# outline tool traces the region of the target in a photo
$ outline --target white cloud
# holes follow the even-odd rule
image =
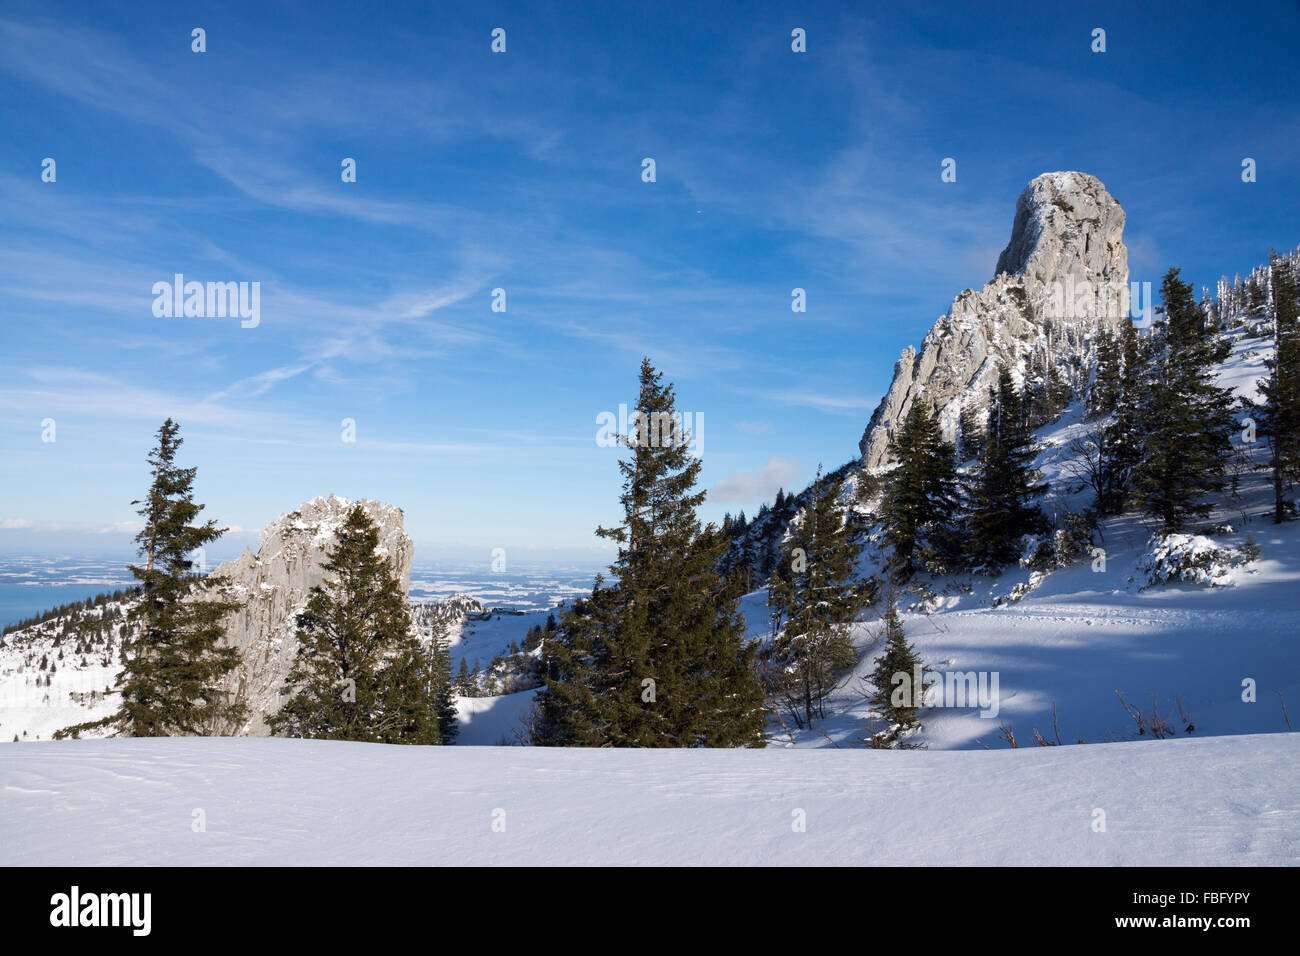
[[[716,502],[752,503],[774,498],[777,490],[790,484],[798,478],[799,468],[797,459],[772,457],[757,471],[737,473],[716,484],[709,492],[710,499]]]

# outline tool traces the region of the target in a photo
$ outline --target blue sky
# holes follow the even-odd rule
[[[706,517],[746,508],[848,460],[904,346],[917,343],[959,290],[988,281],[1024,184],[1041,172],[1074,168],[1097,175],[1126,209],[1132,279],[1154,281],[1172,264],[1202,286],[1300,243],[1300,107],[1295,98],[1296,4],[1117,6],[792,4],[368,4],[14,4],[0,9],[0,551],[126,551],[153,431],[168,414],[179,419],[207,513],[238,529],[219,551],[240,547],[267,521],[317,493],[377,498],[401,505],[420,557],[483,557],[498,546],[519,561],[599,559],[591,529],[617,519],[616,451],[596,446],[596,415],[635,401],[637,363],[646,354],[677,384],[680,409],[703,414]],[[178,272],[193,280],[261,283],[260,326],[244,329],[236,318],[155,318],[152,285]],[[791,313],[792,288],[807,289],[808,312]],[[1258,182],[1241,182],[1242,157],[1258,161]],[[940,182],[943,158],[957,159],[957,183]],[[807,54],[790,51],[793,28],[807,30]],[[1107,30],[1107,52],[1090,51],[1092,28]],[[343,158],[357,160],[357,182],[340,181]],[[641,182],[642,158],[655,158],[657,182]],[[506,29],[506,53],[489,50],[494,27]],[[191,52],[192,28],[206,30],[206,53]],[[491,311],[493,288],[506,289],[506,313]],[[56,159],[57,181],[41,181],[43,158]],[[341,441],[343,418],[356,421],[356,443]],[[41,441],[45,418],[56,420],[56,442]]]

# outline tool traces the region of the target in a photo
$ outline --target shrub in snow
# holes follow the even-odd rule
[[[1041,583],[1045,576],[1045,572],[1036,570],[1031,573],[1028,580],[1017,584],[1004,596],[997,597],[991,602],[991,606],[995,608],[1016,603]]]
[[[1031,569],[1037,572],[1042,572],[1052,569],[1056,563],[1056,551],[1053,536],[1035,536],[1031,539],[1032,543],[1023,552],[1019,563],[1023,567]]]
[[[1092,528],[1093,515],[1070,512],[1064,516],[1060,528],[1055,532],[1054,541],[1058,567],[1070,564],[1089,554],[1093,545]]]
[[[1257,559],[1259,555],[1258,545],[1251,539],[1240,549],[1222,546],[1204,535],[1179,534],[1157,535],[1151,538],[1147,552],[1139,561],[1139,569],[1147,575],[1148,587],[1178,581],[1213,586],[1225,586],[1230,583],[1230,574],[1233,569]]]
[[[1068,566],[1088,554],[1093,542],[1087,516],[1075,513],[1066,513],[1059,528],[1049,535],[1027,537],[1020,562],[1021,566],[1034,571],[1045,572]]]

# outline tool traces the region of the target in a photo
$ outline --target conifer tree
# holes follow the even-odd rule
[[[188,736],[212,733],[214,728],[241,722],[246,712],[241,702],[228,700],[222,689],[223,679],[239,665],[239,650],[224,644],[223,619],[239,605],[216,596],[224,582],[215,575],[201,576],[190,556],[225,533],[214,520],[195,523],[204,506],[193,501],[193,487],[197,468],[180,468],[176,463],[180,426],[169,417],[156,433],[157,443],[147,458],[153,478],[147,497],[134,502],[145,525],[135,538],[143,564],[128,567],[140,584],[140,599],[128,615],[135,637],[122,645],[126,656],[120,710],[108,718],[59,731],[59,736],[73,736],[95,727],[109,727],[126,736]]]
[[[903,745],[907,735],[921,727],[918,714],[923,703],[926,689],[923,676],[924,666],[907,639],[897,611],[896,598],[892,588],[887,588],[885,595],[886,606],[883,621],[884,648],[876,661],[869,681],[871,690],[868,699],[874,713],[885,724],[885,728],[874,732],[868,741],[873,748],[891,748]]]
[[[991,568],[1018,560],[1021,536],[1043,530],[1044,518],[1035,501],[1046,489],[1033,465],[1037,452],[1024,412],[1022,399],[1007,368],[1001,367],[994,396],[984,448],[973,475],[968,518],[970,556],[977,565]]]
[[[840,676],[855,663],[856,657],[848,629],[869,597],[855,571],[857,551],[837,502],[841,483],[821,477],[820,468],[803,513],[797,518],[785,544],[783,557],[772,577],[769,594],[774,640],[766,655],[769,688],[800,726],[810,726],[814,718],[824,718],[824,700],[836,687]]]
[[[1267,311],[1268,298],[1266,285],[1259,276],[1252,274],[1247,283],[1247,302],[1246,309],[1250,317],[1257,319],[1264,317]]]
[[[1102,329],[1098,336],[1096,359],[1096,373],[1089,393],[1087,413],[1090,418],[1098,418],[1113,414],[1119,401],[1122,366],[1121,344],[1119,338],[1107,329]]]
[[[1250,403],[1258,425],[1258,433],[1269,438],[1271,475],[1274,493],[1274,523],[1280,523],[1295,515],[1293,507],[1285,498],[1285,489],[1300,476],[1300,323],[1297,279],[1288,262],[1272,253],[1269,266],[1274,339],[1274,356],[1265,362],[1270,374],[1261,382],[1262,403]]]
[[[1114,391],[1113,419],[1101,430],[1099,445],[1098,478],[1099,487],[1097,506],[1101,514],[1118,514],[1123,510],[1130,497],[1134,473],[1142,454],[1143,434],[1143,410],[1146,399],[1146,360],[1141,339],[1131,320],[1126,318],[1121,326],[1117,341],[1119,364]]]
[[[959,418],[959,453],[961,462],[977,460],[982,453],[985,435],[985,412],[977,404],[971,404],[962,408]]]
[[[909,579],[916,570],[918,549],[944,559],[955,557],[960,547],[950,525],[957,510],[959,498],[954,449],[942,436],[937,420],[924,400],[916,400],[912,405],[894,442],[893,455],[900,464],[889,474],[889,488],[884,498],[881,519],[885,527],[885,539],[892,549],[890,571],[900,583]]]
[[[1134,471],[1133,488],[1143,512],[1159,520],[1164,533],[1180,532],[1190,520],[1207,516],[1212,508],[1205,496],[1226,486],[1225,468],[1231,453],[1230,434],[1233,429],[1231,391],[1215,385],[1213,367],[1226,358],[1231,345],[1217,333],[1194,298],[1192,286],[1179,280],[1180,269],[1170,269],[1162,283],[1164,319],[1157,330],[1157,347],[1148,368],[1141,422],[1141,456]]]
[[[273,733],[279,736],[409,744],[435,744],[441,742],[448,717],[443,668],[450,665],[435,642],[432,660],[415,634],[409,607],[391,562],[379,553],[379,530],[359,504],[349,512],[323,567],[327,577],[325,583],[312,588],[305,608],[298,618],[298,649],[284,688],[291,699],[267,721]]]
[[[763,690],[753,668],[755,648],[744,640],[744,625],[738,609],[740,585],[735,577],[723,578],[717,570],[727,541],[714,525],[702,527],[695,513],[705,496],[695,488],[702,463],[688,452],[689,437],[676,426],[675,393],[647,359],[642,363],[637,411],[628,434],[619,438],[630,454],[621,462],[623,522],[596,532],[619,546],[609,583],[598,577],[591,594],[567,613],[554,638],[547,641],[545,688],[538,695],[539,718],[533,736],[537,744],[601,746],[763,746],[765,709]]]
[[[456,687],[451,668],[451,658],[445,625],[439,624],[430,636],[430,645],[428,653],[428,676],[426,693],[431,696],[438,729],[438,743],[445,745],[451,744],[459,731],[456,703]]]
[[[1031,427],[1037,427],[1055,420],[1068,407],[1071,397],[1071,391],[1068,381],[1057,365],[1048,357],[1045,362],[1042,379],[1029,394],[1025,410],[1026,416]]]
[[[739,541],[733,567],[737,574],[742,593],[747,593],[755,588],[759,583],[760,561],[757,556],[753,540],[746,529]]]

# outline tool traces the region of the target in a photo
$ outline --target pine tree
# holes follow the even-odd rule
[[[772,577],[769,594],[774,640],[765,655],[769,688],[800,726],[810,726],[814,718],[824,718],[824,699],[836,688],[839,678],[857,660],[848,629],[869,597],[855,571],[857,551],[837,502],[841,484],[821,476],[820,469],[809,494],[807,507],[795,522],[785,546],[783,558]]]
[[[763,746],[766,715],[762,687],[753,669],[755,648],[744,640],[744,625],[738,607],[741,586],[736,578],[723,579],[717,569],[727,541],[713,524],[702,528],[695,514],[705,494],[694,490],[702,463],[688,452],[688,436],[674,431],[668,441],[661,440],[676,415],[674,391],[646,359],[642,364],[637,412],[628,435],[619,437],[630,456],[621,461],[623,522],[613,528],[598,528],[597,533],[620,546],[609,583],[598,577],[591,595],[566,614],[554,639],[547,641],[546,686],[538,695],[539,718],[533,741],[549,745],[624,746]]]
[[[1046,489],[1033,465],[1037,452],[1024,412],[1022,397],[1015,387],[1008,368],[1000,369],[989,420],[988,433],[973,476],[968,518],[970,558],[978,565],[990,568],[1016,561],[1020,557],[1020,537],[1042,530],[1045,522],[1041,511],[1034,502]]]
[[[470,676],[467,663],[465,659],[461,658],[460,665],[456,681],[456,692],[459,696],[464,697],[472,696],[471,689]]]
[[[1031,427],[1038,427],[1055,420],[1069,405],[1072,395],[1069,383],[1059,367],[1048,358],[1045,363],[1042,380],[1033,393],[1032,398],[1027,404],[1026,414]]]
[[[1300,476],[1300,316],[1296,275],[1285,261],[1272,252],[1269,265],[1274,336],[1274,356],[1265,362],[1270,374],[1259,386],[1264,402],[1251,405],[1257,421],[1259,434],[1269,438],[1271,455],[1269,464],[1274,492],[1274,523],[1280,523],[1294,516],[1293,507],[1285,498],[1285,488]]]
[[[1113,414],[1112,420],[1101,429],[1097,437],[1097,510],[1103,514],[1119,514],[1129,500],[1135,470],[1142,454],[1143,432],[1143,410],[1146,400],[1146,360],[1141,339],[1129,318],[1122,323],[1116,343],[1117,363],[1113,386],[1106,386],[1108,397],[1114,400],[1107,412]]]
[[[1087,413],[1089,418],[1097,418],[1109,415],[1115,411],[1120,396],[1122,365],[1121,344],[1119,338],[1107,329],[1102,329],[1098,336],[1096,356],[1096,373],[1089,393]]]
[[[1158,328],[1157,350],[1149,364],[1141,420],[1142,439],[1141,456],[1134,473],[1133,488],[1143,512],[1160,520],[1163,533],[1180,532],[1190,520],[1207,516],[1212,508],[1205,496],[1226,486],[1224,471],[1231,452],[1230,440],[1233,399],[1231,391],[1214,384],[1214,366],[1225,359],[1231,346],[1214,329],[1193,297],[1192,286],[1179,280],[1180,269],[1168,271],[1162,283],[1164,319]]]
[[[408,603],[390,561],[379,553],[379,530],[360,505],[355,505],[348,514],[323,567],[327,577],[325,583],[312,588],[305,608],[298,618],[298,649],[284,689],[291,699],[268,721],[273,733],[279,736],[410,744],[440,743],[448,700],[441,689],[443,659],[436,645],[432,661],[415,634]]]
[[[742,535],[736,548],[733,569],[737,574],[742,592],[747,593],[752,590],[758,585],[761,562],[758,558],[752,537],[747,529]],[[742,522],[744,517],[742,512]]]
[[[922,727],[918,715],[926,689],[923,676],[924,666],[907,639],[897,611],[896,599],[891,587],[885,594],[886,606],[883,622],[884,649],[877,659],[869,680],[871,691],[868,698],[876,718],[884,722],[886,729],[873,732],[868,741],[873,748],[891,748],[903,745],[906,736]]]
[[[438,743],[448,745],[453,742],[459,731],[456,702],[456,686],[452,676],[449,642],[446,636],[445,625],[439,624],[430,636],[430,647],[428,653],[428,683],[426,693],[431,696],[437,724]]]
[[[196,468],[179,468],[175,458],[182,442],[179,425],[169,417],[156,433],[157,443],[147,458],[153,479],[146,499],[134,501],[145,525],[135,538],[143,564],[128,567],[140,583],[140,599],[128,617],[136,636],[122,647],[126,657],[120,710],[108,718],[62,730],[57,736],[74,736],[93,727],[109,727],[126,736],[188,736],[212,733],[215,728],[241,722],[246,710],[239,701],[229,701],[222,687],[224,678],[239,665],[239,650],[223,644],[222,620],[239,605],[214,596],[225,582],[215,575],[201,576],[189,556],[225,533],[215,520],[194,524],[204,506],[192,500]]]
[[[960,461],[964,462],[978,459],[983,451],[985,432],[985,411],[975,404],[971,404],[962,408],[959,418],[959,449]]]
[[[1263,318],[1267,311],[1267,302],[1268,298],[1266,286],[1257,275],[1252,274],[1247,283],[1247,301],[1246,310],[1250,317],[1256,319]]]
[[[919,400],[913,403],[894,442],[893,454],[899,465],[889,474],[889,485],[880,516],[885,528],[885,538],[892,550],[889,570],[901,584],[916,571],[918,549],[946,560],[956,556],[960,549],[950,524],[957,510],[959,497],[954,448],[943,439],[937,420],[926,403]]]

